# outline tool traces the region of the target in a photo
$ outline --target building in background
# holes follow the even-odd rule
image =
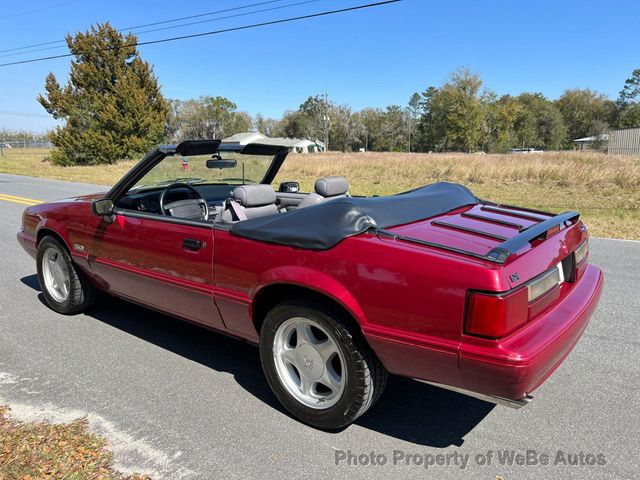
[[[640,127],[630,128],[609,131],[609,137],[608,146],[607,150],[609,154],[640,155]]]
[[[576,150],[606,150],[609,139],[609,134],[605,133],[597,136],[592,136],[576,139],[572,141]]]
[[[324,152],[325,148],[324,143],[318,140],[313,141],[306,139],[274,138],[270,138],[258,132],[242,132],[221,140],[225,143],[232,143],[240,145],[246,145],[250,143],[257,143],[271,145],[280,145],[288,147],[292,153],[302,153],[300,154]]]
[[[241,145],[246,145],[252,143],[263,143],[263,140],[269,138],[258,132],[244,132],[242,133],[238,133],[231,136],[223,139],[222,142],[227,143],[231,143]]]

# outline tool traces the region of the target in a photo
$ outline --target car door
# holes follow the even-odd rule
[[[90,271],[103,283],[103,288],[112,293],[167,313],[216,328],[224,328],[220,315],[213,299],[213,228],[211,223],[186,221],[140,212],[117,210],[111,221],[103,220],[89,229],[86,247]]]

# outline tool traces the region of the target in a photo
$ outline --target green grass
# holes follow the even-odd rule
[[[274,184],[286,180],[299,180],[304,191],[311,191],[315,179],[329,175],[345,175],[351,184],[350,191],[354,195],[391,194],[442,180],[465,184],[479,197],[499,202],[555,212],[572,209],[579,211],[595,236],[640,240],[640,157],[611,156],[590,152],[551,152],[529,155],[422,154],[384,153],[367,152],[346,154],[334,153],[311,155],[289,155]],[[13,149],[4,151],[5,156],[0,158],[0,172],[107,185],[113,184],[136,163],[128,161],[106,166],[74,167],[57,167],[47,161],[48,150]]]

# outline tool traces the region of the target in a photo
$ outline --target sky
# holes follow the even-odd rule
[[[184,99],[207,95],[228,97],[243,111],[273,117],[296,108],[310,95],[327,93],[332,101],[357,109],[407,103],[411,94],[440,84],[459,66],[479,72],[487,87],[500,95],[539,91],[553,100],[567,88],[587,87],[615,98],[634,69],[640,68],[640,3],[636,0],[620,1],[561,0],[521,1],[404,0],[393,4],[296,22],[140,47],[141,56],[153,65],[166,97]],[[0,0],[0,50],[63,39],[68,32],[84,31],[93,23],[108,21],[118,29],[258,3],[261,0],[33,0],[26,2]],[[45,76],[53,71],[61,83],[66,82],[70,65],[69,57],[28,64],[0,67],[0,128],[44,131],[56,124],[35,99],[44,91]],[[263,5],[195,19],[216,21],[139,34],[139,42],[233,27],[369,3],[375,0],[318,0],[295,6],[303,0],[279,0]],[[65,53],[64,47],[36,52],[0,52],[0,63]],[[285,8],[225,19],[219,18],[278,6]],[[177,25],[169,22],[152,28]]]

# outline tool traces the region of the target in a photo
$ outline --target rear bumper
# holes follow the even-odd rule
[[[588,265],[575,284],[571,285],[561,301],[523,328],[503,339],[493,341],[464,335],[459,344],[417,341],[406,337],[391,336],[388,332],[377,332],[370,328],[364,330],[367,340],[388,371],[395,374],[412,378],[480,398],[492,397],[526,403],[529,395],[555,371],[576,344],[584,331],[599,300],[603,281],[602,272],[596,267]]]
[[[600,297],[603,280],[602,272],[596,267],[589,265],[576,283],[561,301],[530,324],[506,338],[498,340],[484,340],[471,337],[463,337],[459,353],[459,364],[464,388],[479,393],[511,399],[520,399],[529,394],[544,382],[558,367],[577,343],[587,325]]]
[[[36,239],[22,231],[17,234],[17,239],[19,243],[26,252],[35,259],[37,250]]]

